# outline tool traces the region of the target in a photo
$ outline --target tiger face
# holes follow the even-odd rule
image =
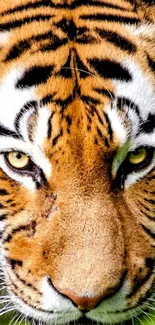
[[[155,54],[155,1],[97,0],[0,0],[0,219],[1,241],[1,266],[4,277],[4,286],[11,303],[11,308],[34,320],[49,324],[65,324],[73,321],[89,323],[119,323],[125,320],[132,319],[147,309],[154,296],[155,226]]]

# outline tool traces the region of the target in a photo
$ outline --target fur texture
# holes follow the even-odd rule
[[[0,209],[1,255],[5,284],[14,308],[31,318],[52,324],[63,324],[84,317],[91,320],[103,323],[118,323],[124,320],[133,318],[148,307],[148,299],[153,299],[154,292],[155,198],[155,152],[155,1],[129,0],[0,0]],[[24,170],[13,169],[6,161],[6,152],[19,151],[29,156],[31,160],[31,168]],[[128,164],[128,153],[144,146],[150,152],[148,160],[143,168],[132,169]],[[112,172],[112,165],[117,153],[129,141],[130,145],[124,161],[120,165],[114,178]]]

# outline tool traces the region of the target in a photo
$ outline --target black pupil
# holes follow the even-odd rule
[[[21,159],[22,158],[22,154],[21,153],[17,153],[16,156],[17,159]]]

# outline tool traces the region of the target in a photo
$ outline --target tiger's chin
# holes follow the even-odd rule
[[[39,310],[33,311],[33,317],[31,316],[32,317],[27,316],[26,319],[32,323],[35,321],[35,325],[40,325],[40,323],[43,325],[47,324],[48,325],[63,325],[67,324],[72,325],[89,325],[116,324],[121,324],[122,322],[126,325],[132,324],[132,321],[134,318],[138,320],[141,315],[139,314],[143,314],[143,310],[139,307],[131,311],[129,309],[127,312],[107,313],[101,313],[99,314],[94,311],[89,312],[85,314],[81,313],[79,316],[79,312],[71,313],[55,313],[53,316],[53,312],[51,316],[50,317],[50,313],[42,312],[42,316]]]
[[[111,312],[107,312],[99,306],[92,310],[87,312],[83,312],[74,307],[74,310],[62,311],[55,310],[50,311],[50,310],[36,308],[27,304],[23,302],[18,298],[16,297],[14,302],[17,310],[23,315],[25,315],[26,320],[33,324],[38,325],[63,325],[67,324],[72,325],[91,325],[114,324],[118,324],[123,323],[128,325],[132,323],[134,319],[138,319],[144,312],[145,316],[147,314],[146,309],[147,309],[145,303],[134,308],[118,311]]]

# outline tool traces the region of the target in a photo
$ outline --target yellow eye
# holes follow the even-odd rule
[[[144,162],[148,155],[148,152],[146,148],[142,147],[141,147],[136,150],[130,153],[129,152],[128,159],[131,164],[137,165],[140,164]]]
[[[17,151],[12,151],[7,154],[7,159],[10,165],[15,168],[18,169],[23,169],[27,167],[30,162],[30,158],[27,155]]]

